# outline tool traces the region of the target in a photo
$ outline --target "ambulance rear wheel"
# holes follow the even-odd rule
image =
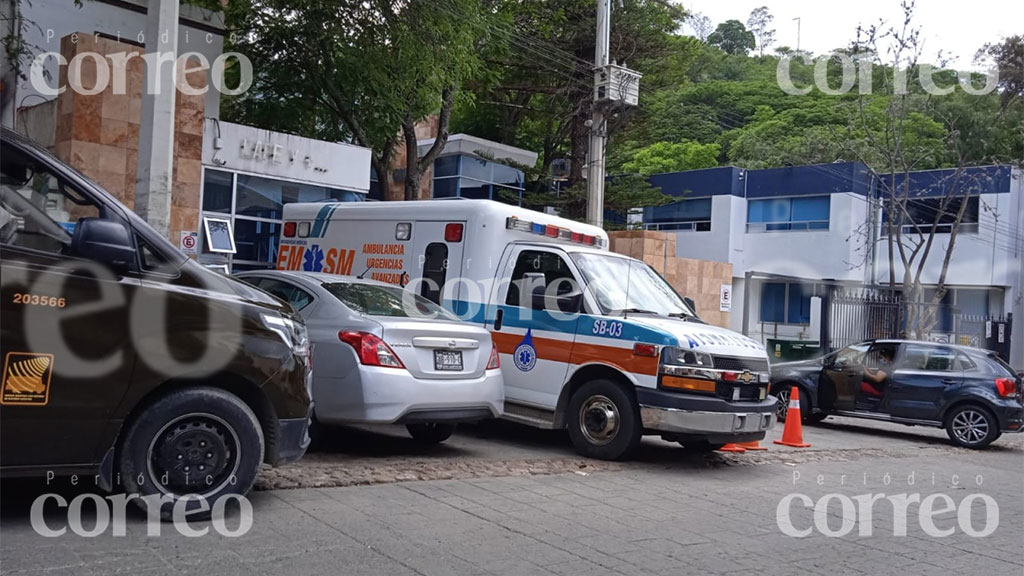
[[[589,382],[580,387],[570,399],[568,410],[568,429],[570,437],[577,451],[585,456],[605,460],[618,460],[626,458],[639,444],[642,432],[638,405],[622,386],[610,380],[598,379]]]

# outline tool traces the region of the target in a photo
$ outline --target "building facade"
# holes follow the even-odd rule
[[[909,227],[905,231],[904,244],[908,246],[916,228],[927,231],[935,225],[934,246],[921,271],[926,297],[934,293],[952,229],[947,217],[935,222],[937,204],[943,196],[956,196],[967,202],[946,276],[947,292],[934,329],[937,338],[953,330],[953,313],[997,318],[1013,315],[1014,365],[1024,366],[1020,343],[1024,343],[1022,300],[1024,239],[1024,177],[1019,169],[1008,166],[989,166],[959,170],[937,170],[912,173],[909,180],[879,176],[860,163],[834,163],[821,165],[752,170],[726,167],[651,176],[650,182],[681,201],[669,205],[645,208],[644,227],[674,234],[677,256],[727,262],[733,265],[733,301],[732,328],[762,340],[815,342],[819,336],[820,311],[815,309],[827,286],[865,287],[888,285],[890,275],[887,215],[883,209],[889,189],[908,194]],[[892,273],[900,284],[904,272],[896,249]]]

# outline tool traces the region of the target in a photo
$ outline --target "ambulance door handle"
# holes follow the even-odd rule
[[[493,330],[497,331],[501,330],[503,317],[503,309],[499,308],[496,313],[495,319],[493,325]]]

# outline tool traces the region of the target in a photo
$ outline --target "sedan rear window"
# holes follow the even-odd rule
[[[371,316],[420,318],[454,320],[459,319],[446,310],[423,297],[398,287],[381,286],[364,284],[334,282],[336,283],[324,283],[323,287],[347,306],[355,311]]]

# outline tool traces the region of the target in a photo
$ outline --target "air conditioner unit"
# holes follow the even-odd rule
[[[634,106],[638,106],[640,73],[615,64],[611,64],[595,70],[595,89],[594,98],[597,103],[613,102]]]

